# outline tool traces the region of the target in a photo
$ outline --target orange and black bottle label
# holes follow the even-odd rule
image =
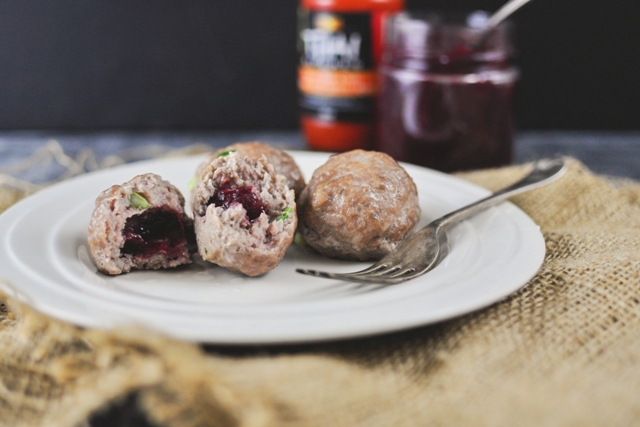
[[[372,120],[374,109],[374,102],[378,87],[378,79],[375,67],[372,15],[368,13],[339,13],[319,11],[310,11],[301,7],[299,11],[299,29],[298,48],[300,56],[298,83],[300,94],[300,106],[303,113],[325,121],[367,122]]]

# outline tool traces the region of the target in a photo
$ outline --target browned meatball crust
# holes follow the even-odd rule
[[[192,220],[185,215],[184,208],[185,199],[177,188],[157,175],[149,173],[140,175],[121,185],[115,185],[104,191],[97,197],[88,230],[88,241],[92,256],[100,272],[113,275],[128,272],[132,269],[152,269],[169,268],[192,262],[188,248],[189,232],[192,232]]]
[[[203,259],[231,270],[250,276],[258,276],[270,271],[279,264],[293,240],[297,224],[296,205],[293,191],[287,186],[285,177],[276,173],[273,166],[262,157],[263,161],[257,161],[236,152],[212,159],[207,159],[199,168],[192,199],[195,231],[198,250]]]
[[[390,251],[412,231],[420,217],[417,189],[414,182],[405,170],[388,155],[374,151],[355,150],[332,156],[325,164],[317,169],[301,194],[298,202],[299,216],[299,231],[307,244],[325,256],[361,261],[381,258]]]
[[[232,150],[236,151],[245,156],[255,160],[259,162],[264,154],[268,162],[272,164],[278,174],[282,175],[286,178],[287,184],[294,191],[297,198],[305,186],[305,180],[298,166],[290,155],[283,151],[262,143],[255,141],[253,142],[236,143],[217,151],[210,156],[210,160],[214,159],[219,153]]]

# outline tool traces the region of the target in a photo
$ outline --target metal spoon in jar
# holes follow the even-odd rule
[[[531,0],[510,0],[505,4],[496,12],[490,17],[486,25],[486,29],[487,31],[495,27],[501,23],[505,19],[521,7]]]
[[[491,34],[492,30],[513,13],[531,0],[511,0],[506,3],[488,19],[478,38],[474,44],[474,48],[479,48],[485,43]]]

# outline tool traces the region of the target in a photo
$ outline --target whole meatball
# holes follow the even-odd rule
[[[299,231],[307,244],[325,256],[361,261],[379,259],[390,251],[412,231],[421,216],[416,186],[406,171],[387,154],[371,151],[355,150],[330,157],[328,161],[314,172],[312,178],[302,192],[298,204],[299,212]]]

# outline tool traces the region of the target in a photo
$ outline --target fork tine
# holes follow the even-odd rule
[[[417,270],[416,269],[412,267],[410,268],[400,268],[394,272],[387,274],[381,277],[388,277],[392,278],[399,277],[403,277],[407,275],[415,272]]]
[[[368,272],[364,273],[358,272],[358,276],[379,277],[384,277],[388,275],[397,271],[400,267],[394,265],[394,266],[383,265],[379,267],[381,268],[374,269]],[[354,273],[348,273],[351,274],[356,274]]]
[[[351,273],[350,274],[356,275],[360,275],[372,273],[377,272],[382,269],[387,268],[387,264],[380,262],[378,262],[362,270]]]
[[[408,274],[404,276],[390,277],[386,277],[366,275],[356,275],[352,273],[344,273],[346,274],[324,272],[315,270],[305,269],[296,269],[296,272],[317,277],[355,282],[361,283],[390,285],[400,283],[420,275],[414,271],[412,274]]]

